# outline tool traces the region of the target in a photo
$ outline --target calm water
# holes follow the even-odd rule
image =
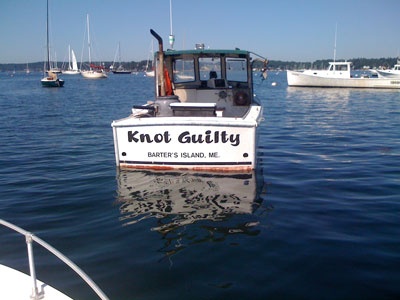
[[[10,76],[3,73],[0,77],[0,122],[1,126],[0,177],[0,217],[33,232],[69,257],[89,275],[111,299],[399,299],[400,292],[400,92],[388,90],[317,89],[287,87],[285,73],[271,74],[266,82],[255,85],[257,95],[264,105],[265,120],[260,129],[259,168],[250,176],[213,176],[185,173],[118,172],[114,160],[111,121],[128,115],[132,105],[153,99],[152,80],[141,75],[111,75],[107,80],[89,81],[77,76],[63,76],[66,82],[63,89],[45,89],[40,86],[40,74]],[[37,245],[35,249],[38,277],[78,299],[96,298],[81,280]],[[16,235],[7,229],[0,228],[0,262],[28,272],[24,238]]]

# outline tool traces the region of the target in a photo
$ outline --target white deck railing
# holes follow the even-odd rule
[[[75,264],[69,259],[53,247],[32,233],[25,230],[17,226],[2,219],[0,219],[0,224],[13,230],[25,236],[27,247],[29,261],[30,275],[32,282],[32,293],[31,298],[36,299],[40,299],[40,294],[38,290],[36,274],[34,261],[32,241],[34,241],[56,256],[62,261],[66,264],[82,278],[102,300],[107,300],[109,299],[104,293],[93,281],[90,277]]]

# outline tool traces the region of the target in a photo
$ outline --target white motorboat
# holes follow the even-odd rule
[[[155,100],[141,105],[134,105],[130,116],[112,122],[116,163],[119,168],[152,169],[184,169],[225,172],[234,171],[249,171],[256,168],[257,129],[263,117],[261,104],[256,101],[253,91],[251,52],[237,49],[233,50],[220,50],[200,49],[177,51],[179,50],[163,50],[162,38],[152,30],[150,31],[159,42],[159,50],[155,55],[156,66],[155,85]]]
[[[104,293],[93,281],[90,277],[75,264],[60,252],[44,241],[32,233],[25,230],[7,221],[0,219],[0,224],[24,236],[27,246],[30,275],[26,274],[8,266],[4,265],[4,260],[0,266],[0,275],[1,299],[13,300],[30,299],[38,299],[69,300],[73,299],[51,286],[37,279],[36,274],[35,262],[33,250],[33,242],[37,243],[57,257],[68,266],[84,280],[97,295],[100,299],[107,300],[108,298]]]
[[[388,78],[384,78],[368,77],[364,76],[360,77],[353,77],[351,74],[351,62],[330,62],[328,70],[321,70],[287,71],[287,81],[289,86],[310,87],[328,87],[351,88],[373,88],[396,89],[400,89],[400,80],[395,80]]]
[[[379,77],[388,78],[400,78],[400,62],[399,59],[392,69],[378,69],[374,70],[378,75]]]

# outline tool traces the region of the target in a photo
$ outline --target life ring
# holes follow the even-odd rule
[[[234,96],[234,103],[239,106],[242,106],[249,105],[249,96],[246,92],[242,91],[238,91]]]

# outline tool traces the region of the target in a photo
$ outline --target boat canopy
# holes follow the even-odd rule
[[[329,65],[329,71],[349,71],[351,70],[352,62],[330,62]]]
[[[181,50],[173,50],[167,49],[169,50],[164,51],[164,55],[167,56],[171,56],[178,55],[176,56],[182,55],[189,54],[193,55],[210,54],[224,55],[222,54],[229,55],[248,55],[251,53],[248,51],[242,50],[235,48],[237,49],[232,50],[218,49],[201,49]]]

